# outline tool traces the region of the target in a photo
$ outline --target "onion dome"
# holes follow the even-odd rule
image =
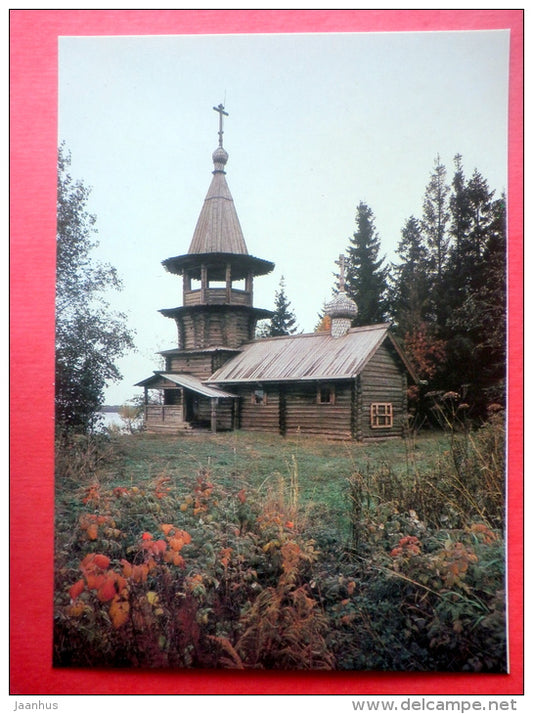
[[[338,318],[354,319],[358,313],[358,307],[354,301],[348,297],[344,290],[342,290],[329,302],[325,305],[325,313],[333,319]]]
[[[214,169],[213,173],[220,172],[224,172],[224,168],[228,160],[229,156],[225,149],[220,145],[213,153],[212,158],[214,165]]]
[[[339,292],[325,307],[325,314],[331,318],[331,336],[335,338],[341,337],[347,333],[350,328],[352,320],[356,318],[358,313],[358,308],[355,302],[345,293],[345,256],[341,254],[336,262],[340,266],[339,287]]]

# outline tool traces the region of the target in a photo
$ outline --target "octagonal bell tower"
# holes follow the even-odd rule
[[[189,350],[216,348],[238,349],[243,343],[254,339],[257,320],[271,317],[273,312],[253,307],[253,278],[273,271],[274,263],[249,255],[232,197],[226,179],[225,168],[229,157],[223,145],[223,117],[228,116],[221,104],[213,109],[219,113],[219,143],[212,156],[214,167],[212,180],[197,222],[187,254],[166,259],[162,263],[169,272],[183,276],[183,306],[159,310],[162,314],[175,320],[178,328],[179,348]]]

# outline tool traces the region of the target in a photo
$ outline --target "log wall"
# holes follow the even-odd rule
[[[286,392],[286,434],[300,433],[321,435],[330,438],[347,439],[351,438],[351,381],[332,383],[334,390],[334,403],[317,403],[317,384],[303,382],[287,385]]]
[[[266,403],[258,404],[253,403],[252,396],[256,388],[256,385],[240,385],[238,392],[240,397],[239,414],[239,422],[240,428],[247,430],[253,430],[279,433],[279,389],[277,385],[269,386],[264,389],[266,396]]]
[[[169,372],[187,374],[194,376],[201,380],[205,380],[213,373],[212,364],[212,355],[208,354],[201,354],[197,355],[185,354],[181,355],[175,354],[166,358],[166,370]]]
[[[228,311],[206,312],[190,314],[186,313],[176,318],[178,328],[180,348],[189,349],[197,349],[206,347],[223,345],[232,348],[238,348],[244,343],[252,339],[255,327],[255,319],[251,318],[248,312],[242,311],[235,312],[228,309]]]
[[[254,403],[253,396],[256,385],[232,385],[232,391],[238,392],[240,398],[238,423],[241,429],[287,434],[301,433],[323,435],[329,438],[350,439],[352,432],[352,392],[351,381],[334,383],[335,397],[334,403],[321,404],[317,402],[317,383],[307,383],[303,382],[280,384],[262,385],[267,399],[261,404]]]
[[[375,354],[361,374],[358,389],[356,438],[360,440],[368,438],[378,438],[402,435],[406,413],[406,371],[389,342],[385,342],[378,349]],[[371,428],[370,405],[376,403],[393,403],[393,428]]]

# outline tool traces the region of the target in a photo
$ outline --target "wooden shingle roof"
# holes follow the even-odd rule
[[[217,253],[226,253],[247,255],[248,251],[232,197],[225,176],[224,168],[229,154],[220,146],[213,154],[215,168],[210,186],[200,213],[189,249],[188,254]]]
[[[346,379],[355,377],[360,373],[379,347],[388,336],[388,323],[354,328],[341,337],[335,338],[328,332],[262,339],[243,345],[242,352],[220,368],[209,378],[208,383],[228,384],[240,382],[271,382],[302,380]]]

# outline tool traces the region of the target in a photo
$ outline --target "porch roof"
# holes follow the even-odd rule
[[[136,386],[151,388],[163,388],[165,380],[184,388],[210,398],[235,398],[238,396],[214,386],[206,386],[197,378],[191,375],[185,374],[176,374],[159,372],[155,372],[152,376],[136,384]]]

